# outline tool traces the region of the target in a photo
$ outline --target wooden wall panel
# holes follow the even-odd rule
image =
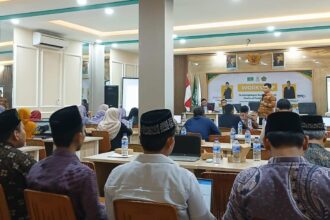
[[[185,111],[184,105],[185,87],[185,80],[186,75],[188,72],[188,63],[187,56],[185,55],[177,55],[179,56],[175,56],[174,61],[174,114],[180,114]]]

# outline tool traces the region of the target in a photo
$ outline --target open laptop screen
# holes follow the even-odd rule
[[[213,181],[209,179],[198,179],[198,181],[202,194],[204,201],[208,209],[211,210],[212,193],[212,189]]]
[[[326,127],[330,127],[330,117],[323,117],[323,121]]]
[[[174,117],[175,121],[179,124],[181,124],[181,115],[174,115]]]

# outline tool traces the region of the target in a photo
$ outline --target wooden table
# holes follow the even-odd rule
[[[45,149],[43,148],[45,147],[37,146],[27,146],[23,147],[17,149],[19,150],[30,155],[34,160],[39,161],[39,150]]]
[[[263,165],[268,162],[264,160],[259,161],[247,160],[243,163],[228,163],[227,157],[219,164],[207,163],[206,161],[200,160],[193,162],[187,162],[175,161],[180,166],[195,172],[196,173],[200,173],[205,170],[210,171],[233,172],[237,173],[245,169],[252,167]],[[135,159],[137,155],[142,153],[134,153],[134,156],[129,158],[113,158],[109,157],[110,152],[92,156],[84,158],[84,160],[94,162],[96,169],[97,178],[99,189],[101,196],[105,195],[103,190],[105,183],[109,175],[113,169],[117,166],[121,164],[127,163]]]
[[[99,152],[99,141],[103,139],[102,137],[92,137],[86,136],[84,142],[84,143],[81,148],[80,151],[77,151],[76,154],[80,160],[84,160],[82,159],[89,156],[97,155]],[[47,154],[48,157],[52,152],[53,152],[54,148],[53,138],[42,139],[45,143],[45,146]]]

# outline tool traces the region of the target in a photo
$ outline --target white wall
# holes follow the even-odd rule
[[[32,31],[20,28],[14,28],[14,71],[13,94],[13,106],[17,108],[24,107],[30,107],[32,110],[37,109],[41,111],[43,117],[49,117],[51,113],[65,106],[72,105],[78,105],[81,103],[82,83],[81,69],[82,67],[82,42],[69,41],[69,46],[63,50],[56,50],[44,48],[40,48],[32,46],[33,33]]]
[[[111,49],[110,52],[110,84],[113,85],[118,85],[119,87],[119,105],[123,104],[122,103],[122,78],[125,77],[131,77],[135,78],[138,77],[138,54],[128,52],[120,50],[115,49]]]

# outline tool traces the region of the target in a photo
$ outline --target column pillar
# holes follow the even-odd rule
[[[139,3],[139,104],[140,114],[153,109],[165,108],[170,109],[173,113],[174,105],[174,89],[173,58],[173,0],[140,0]]]

